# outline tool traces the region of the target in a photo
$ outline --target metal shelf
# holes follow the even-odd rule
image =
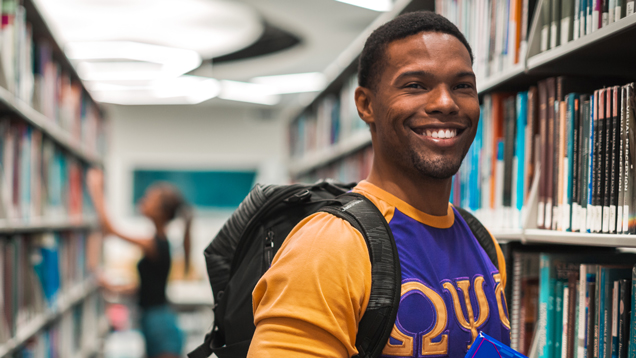
[[[554,231],[550,230],[532,229],[528,229],[524,231],[522,241],[526,243],[548,243],[555,244],[578,245],[592,246],[611,247],[636,247],[636,236],[632,235],[612,234],[584,233]]]
[[[600,68],[603,76],[610,76],[623,77],[627,76],[636,77],[636,69],[633,65],[636,54],[636,48],[633,43],[636,36],[636,15],[630,15],[594,32],[555,48],[532,56],[528,58],[526,72],[530,74],[560,74],[571,75],[575,74],[588,75],[598,73]],[[611,59],[611,65],[607,64]]]
[[[334,145],[323,149],[323,150],[311,153],[308,154],[299,159],[292,160],[289,166],[289,170],[292,176],[298,176],[325,165],[354,152],[362,148],[371,144],[371,136],[370,131],[366,129],[362,129],[353,135]]]
[[[41,315],[33,319],[16,333],[16,335],[0,346],[0,357],[4,357],[18,348],[44,328],[74,306],[84,300],[91,294],[97,290],[97,286],[91,278],[72,288],[64,295],[60,298],[56,307],[48,312]]]
[[[84,219],[80,218],[75,219],[73,218],[62,220],[58,220],[38,218],[34,218],[28,222],[24,222],[19,220],[0,220],[0,235],[39,232],[45,232],[69,230],[88,229],[97,228],[98,224],[97,220],[93,218],[88,218]]]
[[[80,143],[72,138],[70,134],[66,132],[55,123],[53,119],[48,118],[28,105],[24,102],[18,99],[10,92],[7,89],[0,87],[0,105],[19,116],[31,125],[41,130],[46,135],[55,141],[59,145],[84,161],[94,165],[102,165],[102,160],[97,154],[82,147]]]
[[[477,79],[477,89],[479,94],[485,93],[507,82],[512,81],[517,78],[525,74],[525,67],[523,62],[521,62],[506,70],[501,73],[491,76],[487,78]]]

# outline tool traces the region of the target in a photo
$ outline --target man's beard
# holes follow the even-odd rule
[[[411,163],[417,172],[422,175],[437,179],[446,179],[450,178],[457,173],[466,154],[467,153],[462,154],[461,158],[454,158],[450,160],[445,160],[441,159],[433,160],[423,157],[418,153],[414,151],[409,151]]]

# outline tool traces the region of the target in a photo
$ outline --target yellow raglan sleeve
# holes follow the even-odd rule
[[[248,358],[325,357],[350,357],[356,354],[355,341],[358,324],[367,306],[371,285],[371,266],[367,247],[363,236],[346,221],[325,213],[317,213],[303,220],[289,235],[275,257],[270,268],[257,284],[253,292],[253,306],[256,329],[248,354]]]

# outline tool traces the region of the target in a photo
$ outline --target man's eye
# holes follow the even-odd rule
[[[422,89],[424,88],[421,84],[417,83],[410,83],[406,85],[405,88],[409,88]]]
[[[473,85],[468,83],[463,83],[465,84],[460,84],[455,87],[458,89],[471,89],[475,87]]]

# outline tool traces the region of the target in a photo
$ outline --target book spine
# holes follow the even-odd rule
[[[604,183],[602,193],[601,192],[603,203],[603,216],[602,233],[610,233],[610,219],[611,215],[610,208],[610,190],[612,181],[611,174],[611,169],[613,165],[612,145],[613,139],[611,111],[611,89],[605,89],[603,99],[604,100],[603,107],[605,115],[604,120],[605,125],[604,132],[604,171],[602,183]]]
[[[601,268],[597,266],[596,271],[595,313],[594,324],[594,358],[602,358],[603,351],[601,346],[602,344],[601,340],[602,334],[602,328],[603,309],[601,297],[603,296],[603,283],[604,283],[601,279]]]
[[[572,144],[568,143],[568,148],[571,152],[572,163],[571,168],[571,186],[570,191],[572,206],[571,221],[572,219],[572,230],[570,231],[576,232],[580,231],[580,185],[581,181],[580,176],[580,166],[581,154],[583,150],[580,134],[581,133],[579,100],[578,96],[574,96],[572,112],[570,114],[572,117]]]
[[[553,326],[553,338],[554,342],[552,354],[552,357],[561,357],[562,352],[563,338],[563,332],[567,322],[564,322],[564,294],[565,284],[562,280],[556,279],[555,281],[554,304],[554,310],[553,315],[554,319]]]
[[[630,145],[632,137],[630,131],[633,131],[627,111],[628,102],[627,98],[627,86],[622,86],[621,93],[622,99],[621,101],[622,105],[621,111],[622,109],[621,121],[624,128],[624,170],[623,201],[623,233],[630,233],[629,226],[629,221],[631,198],[631,192],[633,183],[631,181],[632,176],[631,171],[631,164]]]
[[[510,318],[511,318],[510,347],[516,351],[520,351],[520,335],[523,330],[521,315],[521,291],[522,269],[523,265],[521,253],[515,252],[513,256],[513,271],[512,294],[512,308]]]
[[[550,33],[552,16],[551,13],[552,7],[551,0],[544,0],[541,11],[541,20],[542,25],[541,32],[541,39],[540,48],[541,52],[547,51],[550,47]]]
[[[629,16],[635,13],[635,0],[627,0],[626,7],[626,16]]]
[[[596,306],[596,291],[595,274],[592,275],[588,273],[588,283],[587,281],[588,288],[587,290],[589,294],[588,300],[587,327],[588,328],[586,344],[586,358],[593,358],[598,357],[597,344]],[[591,276],[592,281],[589,280]]]
[[[611,341],[610,358],[618,358],[618,334],[619,324],[618,320],[619,288],[619,281],[614,281],[612,289],[612,314]]]
[[[593,232],[594,207],[595,203],[594,199],[594,185],[596,161],[596,157],[597,153],[596,148],[596,143],[597,139],[596,134],[596,124],[594,117],[595,96],[591,96],[588,104],[589,114],[588,118],[589,124],[589,155],[588,162],[589,168],[588,173],[587,204],[586,231],[589,232]]]
[[[555,109],[556,113],[556,118],[558,118],[557,125],[558,132],[555,141],[557,143],[557,172],[555,176],[555,183],[556,191],[555,199],[557,211],[554,218],[556,222],[556,226],[553,228],[563,232],[566,227],[566,196],[567,168],[569,167],[566,147],[567,129],[567,123],[566,105],[565,101],[557,101],[554,106],[558,105],[558,109]]]
[[[561,336],[560,350],[556,356],[559,356],[563,358],[566,358],[568,353],[568,346],[567,342],[569,341],[569,327],[570,323],[569,318],[569,312],[570,292],[570,288],[567,282],[565,283],[561,283],[562,287],[562,303],[561,301],[562,311],[560,317],[561,324],[557,327],[561,328],[560,336]]]
[[[578,316],[577,323],[578,325],[576,339],[576,358],[585,358],[585,339],[587,331],[586,328],[586,320],[587,306],[586,302],[587,294],[587,265],[581,263],[579,273],[578,296]]]
[[[590,130],[592,126],[590,123],[589,109],[590,105],[589,96],[584,95],[582,98],[582,111],[581,116],[582,130],[583,156],[581,160],[582,165],[580,166],[581,190],[581,203],[582,207],[581,212],[581,232],[587,232],[587,226],[588,196],[588,190],[590,179],[590,157],[591,143]]]
[[[564,342],[567,342],[567,348],[565,357],[570,358],[574,358],[577,350],[576,348],[578,320],[578,306],[577,308],[579,286],[578,285],[578,272],[571,272],[568,277],[568,286],[569,290],[567,315],[568,317],[567,332],[568,339]]]
[[[513,216],[512,225],[514,228],[521,227],[521,212],[525,198],[525,194],[527,185],[525,182],[527,176],[526,171],[530,171],[529,161],[525,159],[530,157],[530,153],[526,153],[526,149],[529,145],[526,141],[528,136],[528,132],[533,132],[528,130],[528,92],[522,92],[517,95],[516,106],[517,124],[516,128],[515,161],[515,176],[512,188],[515,192],[513,204]]]
[[[561,11],[560,34],[560,45],[565,44],[573,39],[574,8],[574,0],[561,0]]]
[[[548,93],[547,110],[548,117],[547,132],[547,175],[546,206],[545,213],[546,217],[545,222],[545,227],[549,229],[553,228],[553,208],[556,204],[554,197],[556,189],[557,189],[554,183],[556,177],[555,168],[558,164],[555,161],[555,157],[558,153],[555,141],[555,134],[558,133],[556,125],[555,113],[556,79],[554,78],[549,78],[546,80]]]
[[[574,13],[573,34],[573,40],[576,40],[581,37],[581,31],[580,33],[581,27],[581,5],[584,0],[575,0],[574,7]]]
[[[635,103],[634,94],[634,83],[626,85],[625,97],[626,119],[626,130],[627,134],[626,141],[626,149],[627,161],[626,166],[629,176],[627,179],[627,190],[625,194],[628,215],[628,230],[630,234],[636,233],[636,205],[634,205],[634,176],[633,171],[636,153],[633,148],[636,143],[636,118],[633,107]]]
[[[616,106],[617,110],[616,114],[619,128],[619,140],[618,167],[618,182],[617,195],[618,199],[617,206],[617,233],[623,233],[624,221],[623,217],[625,201],[624,192],[624,186],[626,185],[625,176],[625,138],[626,134],[625,129],[626,128],[623,113],[623,105],[622,101],[623,95],[623,91],[622,87],[618,87],[617,90],[618,101],[619,105]]]
[[[618,342],[618,346],[617,349],[619,358],[627,358],[628,353],[627,346],[627,339],[629,332],[629,328],[631,308],[631,304],[630,300],[631,294],[631,282],[626,279],[621,279],[619,282],[619,293],[620,301],[618,306],[619,310]]]
[[[595,31],[601,28],[602,22],[603,0],[593,0],[593,7],[594,5],[592,16],[592,31]]]
[[[636,358],[636,293],[636,265],[634,265],[632,269],[631,292],[632,290],[631,300],[630,327],[628,345],[628,358]]]
[[[593,227],[592,232],[599,232],[599,222],[601,222],[602,203],[600,194],[602,179],[601,175],[602,171],[603,153],[602,154],[603,142],[603,129],[604,125],[603,121],[599,119],[599,108],[600,90],[595,92],[594,101],[594,116],[595,128],[594,173],[593,186],[594,194],[593,202],[594,208]]]
[[[560,45],[560,31],[561,9],[561,2],[555,0],[550,2],[552,6],[551,13],[551,18],[550,39],[550,49],[555,48]]]
[[[577,155],[578,157],[578,148],[576,152],[573,147],[578,146],[578,124],[575,118],[576,108],[575,110],[576,94],[571,94],[567,96],[567,101],[564,105],[566,109],[566,139],[565,143],[567,147],[566,163],[565,168],[565,194],[564,227],[565,231],[572,231],[572,209],[575,204],[576,206],[575,189],[578,177],[575,168],[578,164]]]
[[[581,0],[580,13],[579,18],[580,16],[580,21],[579,26],[580,24],[579,34],[580,32],[580,37],[582,37],[586,35],[587,22],[587,5],[588,1],[586,0]]]
[[[538,358],[551,358],[553,342],[552,343],[551,315],[554,297],[552,294],[553,283],[551,276],[551,262],[549,255],[545,254],[540,254],[540,278],[539,301],[538,337],[539,341],[538,346]]]
[[[610,202],[611,212],[614,216],[610,218],[610,232],[615,233],[619,232],[618,227],[618,211],[623,208],[619,206],[619,193],[621,192],[620,183],[619,183],[621,176],[620,170],[622,167],[621,155],[622,151],[621,144],[621,126],[619,113],[620,113],[620,86],[615,86],[612,90],[612,132],[613,136],[612,145],[612,187],[610,191]]]
[[[599,27],[604,27],[608,25],[610,21],[609,17],[610,1],[612,0],[602,0],[602,13],[601,26]]]
[[[547,201],[547,181],[549,168],[548,153],[547,147],[548,145],[548,127],[547,104],[548,99],[547,90],[547,83],[543,81],[538,82],[539,106],[539,126],[540,144],[539,148],[540,152],[540,157],[539,161],[541,168],[539,183],[538,214],[537,212],[537,226],[540,228],[547,228],[545,220],[547,209],[546,211]]]

